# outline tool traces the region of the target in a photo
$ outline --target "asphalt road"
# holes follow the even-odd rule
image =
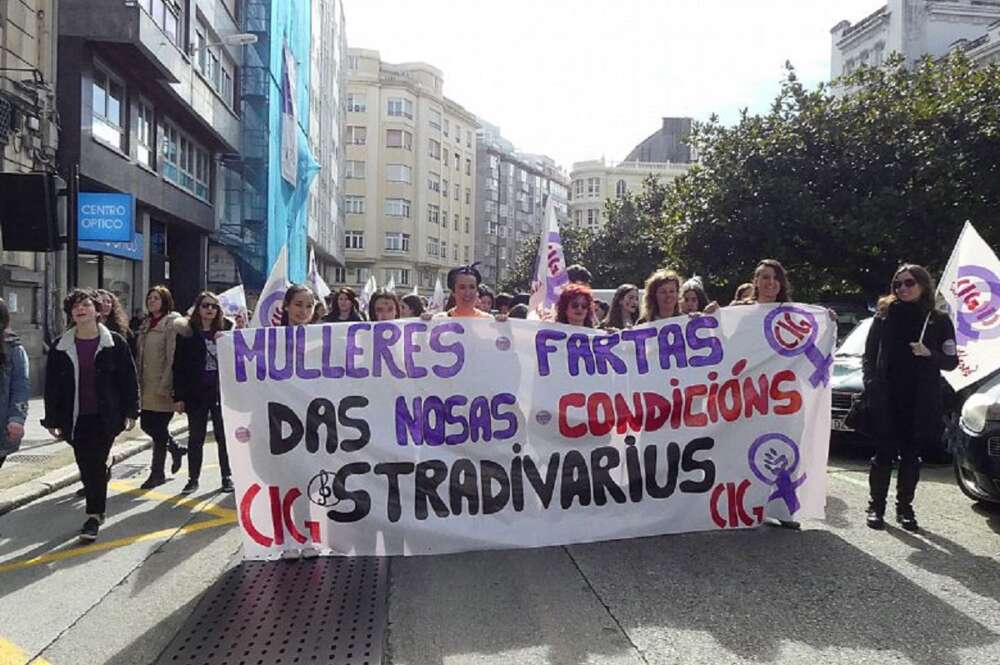
[[[926,469],[915,506],[924,531],[914,536],[893,527],[879,534],[864,526],[866,491],[863,452],[839,449],[831,462],[827,520],[805,524],[801,532],[765,527],[751,531],[693,534],[543,549],[392,560],[386,663],[422,665],[479,663],[572,664],[749,663],[918,663],[928,665],[997,663],[1000,644],[1000,510],[976,508],[955,488],[949,468]],[[54,665],[152,663],[171,641],[206,589],[240,558],[232,496],[215,494],[217,467],[205,468],[201,492],[188,502],[177,497],[184,475],[150,494],[136,492],[147,452],[116,472],[108,522],[95,546],[81,550],[75,542],[83,507],[70,488],[0,518],[0,665],[23,663],[35,655]]]

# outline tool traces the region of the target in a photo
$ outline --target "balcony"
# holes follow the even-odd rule
[[[153,78],[179,84],[178,74],[188,66],[180,50],[142,9],[133,0],[61,0],[59,10],[59,36],[81,38],[89,41],[124,46],[123,60],[134,64],[140,70]]]

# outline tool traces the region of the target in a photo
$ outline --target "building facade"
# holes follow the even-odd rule
[[[345,112],[343,99],[346,83],[346,39],[342,0],[313,0],[312,12],[311,67],[311,80],[319,83],[314,89],[320,93],[310,95],[310,115],[309,138],[310,149],[320,168],[309,194],[307,232],[311,248],[315,251],[319,272],[328,283],[333,280],[335,268],[344,266],[344,234],[343,183],[344,153],[341,137]]]
[[[994,64],[1000,65],[1000,19],[987,27],[987,32],[974,40],[963,40],[956,44],[956,48],[964,52],[968,58],[979,66],[984,67]]]
[[[637,145],[625,158],[625,162],[666,163],[689,163],[696,160],[692,147],[686,142],[691,132],[693,119],[686,117],[664,117],[660,128]]]
[[[17,2],[0,2],[0,173],[55,172],[58,129],[55,103],[56,83],[58,4],[56,0],[21,0]],[[43,347],[46,340],[46,325],[52,315],[59,310],[59,303],[53,298],[59,266],[55,255],[38,252],[4,251],[0,255],[0,292],[11,312],[11,326],[21,337],[31,363],[32,385],[38,393],[44,368]]]
[[[443,72],[425,63],[390,64],[382,61],[377,51],[350,48],[347,53],[348,80],[344,103],[346,114],[343,141],[345,145],[345,267],[335,269],[331,285],[362,286],[372,273],[381,287],[393,282],[400,292],[418,288],[422,294],[432,293],[437,277],[443,279],[450,266],[471,261],[475,235],[473,218],[476,193],[476,117],[444,95]]]
[[[130,315],[143,309],[143,298],[148,285],[166,284],[173,292],[179,308],[186,308],[206,285],[209,235],[216,230],[225,209],[219,161],[239,153],[240,131],[236,81],[243,60],[239,47],[223,45],[223,37],[240,33],[236,0],[140,0],[128,4],[117,0],[61,0],[59,18],[59,45],[58,106],[62,127],[58,158],[62,174],[68,181],[75,165],[79,168],[81,191],[133,194],[135,201],[135,236],[132,243],[80,243],[79,285],[101,287],[116,293]]]
[[[605,225],[604,200],[614,197],[623,197],[628,192],[636,193],[641,191],[643,181],[649,176],[653,176],[659,181],[665,183],[685,173],[691,167],[689,163],[628,162],[612,163],[606,162],[602,159],[574,163],[571,171],[570,204],[570,223],[577,228],[586,228],[597,231]]]
[[[511,142],[503,138],[498,128],[480,119],[481,128],[477,133],[477,153],[474,260],[481,263],[480,270],[486,283],[494,286],[506,280],[520,247],[527,243],[536,246],[545,222],[545,208],[551,197],[560,226],[569,220],[568,189],[568,177],[549,156],[518,153]]]
[[[1000,20],[1000,0],[890,0],[887,4],[856,23],[841,21],[831,29],[831,79],[847,74],[862,66],[879,66],[893,53],[900,53],[909,67],[925,55],[937,58],[943,56],[959,41],[971,42],[982,37],[996,21]]]

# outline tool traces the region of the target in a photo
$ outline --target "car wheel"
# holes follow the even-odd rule
[[[957,485],[964,495],[973,501],[978,502],[991,502],[991,498],[987,495],[980,491],[976,484],[974,476],[961,465],[958,455],[954,459],[954,468]]]

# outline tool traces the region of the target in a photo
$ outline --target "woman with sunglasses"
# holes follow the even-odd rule
[[[593,301],[592,293],[589,287],[578,283],[570,283],[562,290],[556,305],[556,322],[581,327],[593,328],[595,324]]]
[[[912,504],[919,479],[922,448],[941,440],[943,406],[940,385],[940,372],[953,370],[959,365],[954,330],[950,317],[935,308],[935,284],[928,271],[919,265],[905,264],[897,269],[891,281],[892,293],[881,299],[866,341],[863,363],[864,397],[868,404],[872,430],[877,442],[869,473],[870,497],[866,521],[870,528],[882,530],[893,463],[898,461],[896,484],[896,520],[904,530],[917,531],[918,526]]]
[[[181,327],[178,335],[174,360],[174,410],[178,413],[187,413],[189,425],[188,458],[189,480],[182,490],[183,495],[198,491],[208,421],[210,417],[217,443],[223,493],[233,491],[220,403],[218,354],[216,340],[220,333],[233,327],[233,323],[223,316],[218,295],[205,290],[197,297],[191,316]]]

